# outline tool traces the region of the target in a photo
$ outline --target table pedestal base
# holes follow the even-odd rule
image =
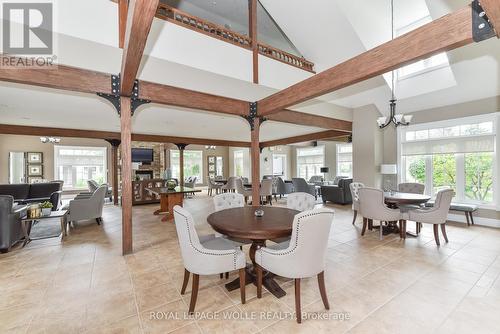
[[[264,271],[263,273],[262,282],[263,286],[272,294],[278,298],[280,298],[286,295],[286,293],[273,278],[274,274]],[[245,284],[247,285],[253,283],[256,287],[257,283],[257,277],[253,266],[249,264],[246,268],[246,277],[245,275],[246,280]],[[224,285],[228,291],[232,291],[240,288],[239,278],[238,278]]]
[[[382,226],[383,230],[382,234],[385,236],[385,235],[394,234],[400,234],[400,229],[395,221],[392,221],[387,223],[389,224]],[[415,233],[408,231],[406,232],[406,236],[413,237],[417,237],[419,236]],[[374,229],[376,229],[380,228],[380,226],[373,226]]]
[[[165,222],[173,219],[173,207],[176,205],[182,206],[183,202],[184,195],[183,193],[179,193],[163,194],[163,192],[160,196],[160,209],[154,211],[154,215],[166,214],[161,220],[161,221]]]

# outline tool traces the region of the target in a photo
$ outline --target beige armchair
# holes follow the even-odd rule
[[[69,210],[67,219],[68,223],[77,221],[95,219],[98,225],[102,222],[102,213],[107,189],[107,185],[103,185],[98,188],[89,196],[78,196],[74,199],[70,201],[68,208]]]

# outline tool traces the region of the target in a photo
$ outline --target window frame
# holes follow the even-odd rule
[[[300,174],[299,159],[299,151],[302,150],[310,150],[320,148],[322,151],[322,168],[325,164],[325,145],[317,145],[319,146],[307,147],[298,147],[296,150],[296,171],[297,177],[302,178]],[[311,176],[307,176],[307,171],[306,173],[306,177],[303,178],[307,180],[305,181],[308,181],[312,175]],[[316,174],[321,176],[321,173]]]
[[[244,150],[235,150],[233,153],[233,167],[234,171],[233,171],[235,176],[244,177],[244,166],[245,154]],[[241,154],[241,174],[243,175],[238,175],[237,172],[237,161],[239,161],[240,159],[240,157],[236,158],[237,153],[239,155]]]
[[[204,157],[203,159],[204,154],[203,150],[184,150],[184,162],[186,162],[186,158],[185,153],[188,152],[197,152],[201,153],[200,162],[200,175],[198,179],[197,180],[196,185],[202,185],[204,181],[203,175],[204,173]],[[170,149],[170,154],[169,159],[170,167],[173,171],[172,165],[173,152],[181,152],[177,149],[172,149],[174,148]],[[188,175],[184,175],[184,177],[188,177]],[[174,175],[171,177],[175,177]],[[179,177],[179,175],[176,176]]]
[[[336,175],[339,176],[348,176],[346,177],[352,178],[353,174],[353,158],[352,143],[343,143],[339,144],[336,144]],[[349,175],[345,175],[340,173],[340,163],[345,162],[347,161],[340,161],[339,159],[339,155],[342,154],[347,154],[345,153],[341,153],[339,152],[340,148],[345,147],[350,145],[351,149],[351,157],[350,161],[351,167]]]
[[[455,153],[456,169],[456,194],[452,201],[467,204],[474,204],[481,208],[500,211],[500,194],[498,193],[500,189],[498,171],[500,160],[498,149],[500,144],[500,112],[496,112],[440,121],[421,123],[402,128],[398,127],[397,132],[398,183],[405,182],[406,174],[406,162],[401,151],[402,143],[406,141],[406,132],[410,131],[427,130],[444,127],[449,127],[487,122],[492,122],[493,126],[492,133],[495,137],[495,149],[493,153],[493,169],[492,173],[493,181],[493,188],[492,186],[493,197],[491,202],[484,202],[467,199],[465,192],[466,181],[465,170],[465,155],[470,153]],[[430,196],[434,197],[432,180],[433,176],[432,159],[432,155],[424,155],[426,160],[425,193]],[[421,140],[424,141],[431,141],[435,139]]]

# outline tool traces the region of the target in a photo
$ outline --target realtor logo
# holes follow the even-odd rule
[[[3,3],[3,12],[3,52],[8,54],[29,55],[49,55],[53,54],[53,3]]]

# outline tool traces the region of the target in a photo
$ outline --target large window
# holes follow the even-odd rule
[[[234,172],[235,176],[244,176],[244,152],[242,151],[234,151]]]
[[[352,146],[351,142],[346,144],[336,144],[337,152],[337,171],[336,175],[341,176],[352,177]]]
[[[297,151],[297,173],[299,178],[303,178],[309,180],[311,176],[316,175],[321,175],[320,168],[324,166],[324,146],[316,146],[318,147],[298,148]]]
[[[95,180],[98,184],[107,183],[107,151],[106,147],[90,147],[68,146],[54,146],[54,179],[63,180],[64,184],[63,188],[68,190],[75,189],[88,189],[87,180]]]
[[[192,176],[197,176],[197,183],[203,183],[203,151],[188,150],[184,150],[184,178]],[[180,164],[179,157],[180,159],[179,150],[170,150],[170,164],[172,172],[172,177],[179,179],[180,177]]]
[[[279,154],[273,153],[273,160],[272,165],[273,171],[273,175],[278,176],[282,176],[280,177],[286,178],[287,172],[286,168],[287,164],[287,155],[285,154]]]
[[[417,125],[408,127],[400,132],[400,152],[402,172],[401,176],[402,182],[418,182],[426,185],[426,193],[433,196],[439,191],[445,188],[453,188],[456,194],[454,201],[484,204],[494,204],[496,200],[495,190],[496,176],[496,159],[495,151],[497,114],[479,116]]]

